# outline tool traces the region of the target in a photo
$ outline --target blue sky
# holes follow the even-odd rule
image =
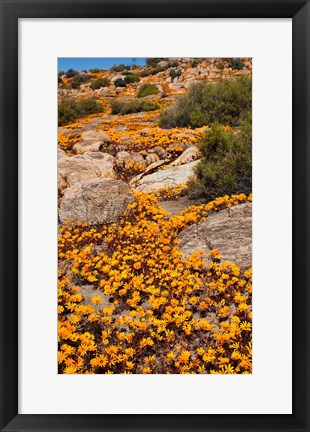
[[[141,65],[145,65],[145,58],[90,58],[84,57],[86,58],[58,58],[58,71],[66,71],[71,68],[72,68],[78,71],[87,70],[91,68],[108,69],[114,65],[117,65],[123,63],[127,65],[136,64]]]

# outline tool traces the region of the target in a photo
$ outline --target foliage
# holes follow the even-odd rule
[[[130,68],[130,66],[123,64],[118,64],[120,65],[116,65],[110,68],[111,71],[114,72],[121,72],[127,70],[131,69]]]
[[[89,73],[90,72],[94,74],[101,72],[100,71],[100,69],[98,68],[91,68],[93,69],[89,69]]]
[[[146,65],[151,68],[155,67],[163,58],[147,58],[146,61]]]
[[[79,74],[79,72],[71,68],[67,70],[66,75],[65,73],[66,78],[71,78]]]
[[[143,101],[136,99],[133,100],[128,102],[124,102],[118,101],[116,100],[111,102],[110,105],[113,114],[120,114],[122,115],[131,113],[135,113],[143,111],[151,111],[155,110],[159,108],[158,104],[152,101],[148,100],[141,100]]]
[[[181,75],[181,70],[177,69],[171,69],[169,72],[169,76],[171,77],[171,81],[174,81],[175,78],[179,78]]]
[[[190,188],[194,193],[198,190],[201,194],[209,200],[211,200],[218,196],[237,194],[242,192],[247,194],[251,193],[252,185],[252,132],[251,123],[247,122],[242,124],[239,130],[235,131],[228,127],[224,127],[217,123],[213,124],[211,130],[205,133],[198,144],[203,157],[196,167],[195,171],[197,178],[197,184],[194,183]]]
[[[90,86],[91,89],[94,90],[110,85],[110,80],[106,77],[101,77],[103,78],[99,78],[91,83]]]
[[[136,193],[134,203],[129,206],[117,225],[95,227],[79,224],[75,227],[69,223],[59,229],[58,346],[59,373],[72,374],[140,374],[189,374],[242,374],[251,373],[252,367],[251,325],[252,319],[252,269],[243,271],[232,263],[221,263],[219,250],[210,250],[209,256],[200,251],[185,259],[178,246],[177,236],[180,230],[207,217],[211,212],[252,200],[244,195],[220,198],[201,206],[193,206],[174,216],[164,211],[153,194]],[[93,285],[98,291],[86,304],[83,295],[65,272],[68,267],[80,285]],[[104,252],[96,246],[105,244]]]
[[[91,76],[83,74],[77,74],[79,75],[75,75],[70,81],[71,87],[74,89],[78,89],[82,83],[86,83],[89,82]]]
[[[126,87],[126,81],[125,83],[124,79],[120,78],[116,78],[118,79],[114,80],[114,85],[117,87]]]
[[[137,74],[130,73],[126,74],[126,75],[124,79],[125,84],[129,84],[132,83],[141,81],[140,80],[140,78]]]
[[[74,122],[78,117],[78,115],[76,111],[70,103],[60,103],[58,107],[58,126],[62,126],[69,123]]]
[[[234,70],[242,70],[245,66],[245,65],[241,60],[240,58],[229,58],[228,61],[229,67],[233,69]]]
[[[233,80],[222,80],[215,84],[211,84],[204,80],[200,82],[193,84],[188,93],[180,97],[177,102],[172,108],[166,109],[161,112],[160,126],[164,128],[179,127],[201,127],[216,122],[226,125],[237,126],[243,121],[251,117],[252,97],[252,82],[250,77],[241,77]]]
[[[137,97],[140,98],[144,97],[148,95],[156,94],[160,93],[158,88],[155,84],[151,84],[147,83],[146,84],[142,84],[139,88]]]
[[[100,102],[93,98],[88,98],[78,101],[78,102],[70,100],[66,100],[61,102],[58,106],[58,125],[62,126],[66,124],[74,122],[78,118],[85,117],[91,114],[99,113],[103,111],[103,107]]]

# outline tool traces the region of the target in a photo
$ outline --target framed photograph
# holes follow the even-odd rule
[[[132,431],[309,430],[308,236],[309,164],[309,3],[305,1],[238,2],[122,1],[29,1],[17,2],[1,0],[1,354],[1,430],[6,431]]]

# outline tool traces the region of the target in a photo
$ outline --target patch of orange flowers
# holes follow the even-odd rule
[[[252,344],[252,309],[251,305],[252,281],[252,269],[243,271],[234,264],[220,261],[220,252],[212,250],[207,257],[202,250],[185,259],[179,248],[177,236],[182,229],[207,217],[209,213],[253,199],[243,194],[219,198],[207,204],[189,207],[178,215],[171,215],[163,210],[154,194],[135,193],[135,203],[130,205],[118,223],[109,226],[65,225],[59,229],[59,279],[58,300],[59,328],[58,332],[59,344],[58,360],[60,373],[95,374],[133,374],[207,374],[251,373]],[[84,289],[96,292],[89,305],[81,293]]]

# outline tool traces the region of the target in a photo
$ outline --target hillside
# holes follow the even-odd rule
[[[145,67],[117,65],[108,70],[69,71],[58,73],[59,124],[58,135],[59,259],[59,373],[251,373],[252,270],[251,122],[251,59],[199,59],[170,58],[166,59],[148,59]]]

